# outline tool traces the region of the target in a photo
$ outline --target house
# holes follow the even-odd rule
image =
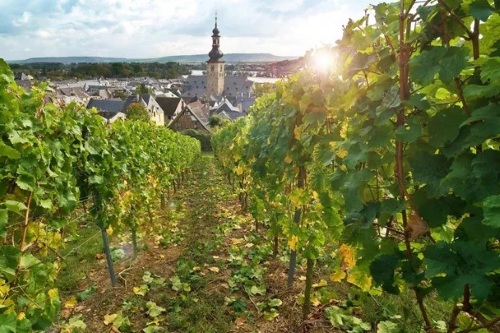
[[[173,120],[178,113],[183,109],[185,105],[183,100],[176,96],[172,97],[168,96],[156,96],[156,101],[164,112],[164,119],[166,124]]]
[[[226,98],[222,98],[221,100],[217,102],[211,107],[209,112],[210,116],[216,115],[223,118],[226,118],[232,121],[240,117],[246,116],[247,112],[241,110],[237,107],[233,106],[230,101]]]
[[[77,103],[86,105],[89,101],[90,100],[90,96],[86,93],[84,89],[80,87],[75,87],[73,88],[57,88],[56,91],[56,98],[61,101],[62,101],[66,104],[68,104],[73,101]]]
[[[118,113],[112,112],[110,112],[104,111],[99,113],[105,120],[106,122],[111,123],[116,122],[114,121],[122,119],[120,120],[126,119],[126,114],[121,112],[116,112]]]
[[[117,115],[118,113],[122,113],[126,115],[129,106],[133,103],[140,103],[149,111],[151,119],[155,124],[160,125],[164,125],[164,113],[160,106],[156,102],[152,96],[148,94],[144,94],[144,96],[139,95],[137,96],[132,96],[128,97],[125,101],[119,100],[107,100],[91,99],[87,105],[87,109],[95,107],[99,112],[99,114],[107,119],[111,118],[113,114]]]
[[[211,133],[206,122],[200,118],[200,115],[203,116],[203,112],[202,108],[196,105],[194,106],[186,105],[182,110],[168,125],[168,129],[169,128],[177,132],[180,132],[189,129],[194,129],[204,133]]]

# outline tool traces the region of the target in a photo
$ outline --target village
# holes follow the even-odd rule
[[[125,119],[130,106],[135,103],[139,103],[148,111],[151,121],[160,126],[166,126],[175,131],[195,130],[205,134],[211,133],[211,120],[215,115],[218,121],[231,121],[247,115],[258,94],[258,85],[268,90],[276,82],[296,69],[291,70],[288,60],[282,62],[269,64],[227,64],[227,72],[223,53],[220,49],[220,35],[216,17],[212,37],[212,47],[205,65],[207,70],[192,69],[188,75],[181,75],[172,79],[148,77],[132,77],[80,79],[51,81],[49,85],[53,90],[52,96],[57,102],[67,104],[74,102],[84,105],[88,109],[96,109],[106,122],[112,123],[119,119]],[[20,72],[16,72],[16,83],[29,91],[33,83],[33,77]],[[190,68],[202,68],[199,63]]]

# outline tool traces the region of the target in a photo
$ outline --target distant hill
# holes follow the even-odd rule
[[[222,59],[226,62],[275,62],[285,60],[297,59],[297,56],[278,56],[268,53],[229,53],[224,55]],[[204,54],[199,54],[195,55],[189,55],[169,56],[165,57],[140,60],[142,62],[174,62],[195,63],[204,62],[208,60],[208,55]]]
[[[63,63],[67,64],[72,63],[99,63],[122,62],[155,62],[164,63],[168,62],[195,63],[204,62],[208,60],[208,55],[204,54],[199,54],[195,55],[187,55],[169,56],[157,58],[143,59],[115,58],[85,56],[79,57],[43,57],[31,58],[24,60],[12,60],[7,62],[12,63],[17,63],[21,64],[34,63]],[[279,61],[296,59],[299,57],[293,56],[278,56],[268,53],[230,53],[224,55],[223,59],[227,62],[275,62]]]
[[[122,62],[131,62],[136,60],[131,59],[121,58],[94,57],[86,56],[75,56],[73,57],[41,57],[31,58],[24,60],[12,60],[7,62],[12,63],[17,63],[21,64],[32,63],[63,63],[67,64],[74,63],[99,63]]]

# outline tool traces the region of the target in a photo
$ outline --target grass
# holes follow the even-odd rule
[[[58,277],[56,286],[64,293],[74,293],[77,288],[80,281],[86,279],[90,271],[95,267],[98,260],[95,255],[103,252],[101,233],[98,227],[90,223],[78,231],[78,238],[67,243],[65,247],[61,252],[60,255],[65,258],[63,267]]]

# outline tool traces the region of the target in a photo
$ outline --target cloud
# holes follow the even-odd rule
[[[303,55],[307,49],[323,43],[332,43],[341,36],[341,28],[349,17],[356,18],[363,16],[363,8],[368,7],[368,0],[351,1],[347,0],[319,0],[315,1],[295,0],[222,0],[215,2],[200,0],[52,0],[1,0],[0,5],[0,57],[8,59],[23,59],[31,57],[81,55],[138,58],[160,57],[168,55],[208,53],[211,46],[210,34],[214,24],[214,13],[218,12],[222,48],[225,53],[248,52],[268,52],[281,55]]]

